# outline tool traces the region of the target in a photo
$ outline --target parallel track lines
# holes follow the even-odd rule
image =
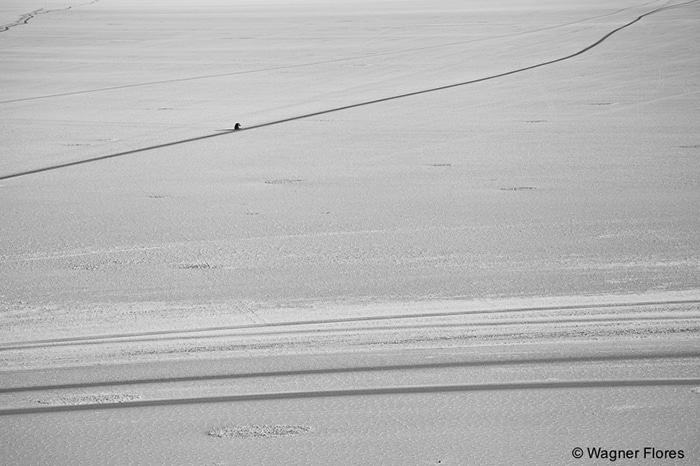
[[[344,318],[289,321],[214,327],[206,327],[190,329],[168,330],[76,337],[8,342],[0,347],[0,351],[64,344],[84,344],[90,342],[102,342],[145,337],[185,335],[189,334],[200,333],[273,328],[308,326],[330,324],[398,320],[476,315],[491,315],[545,311],[562,311],[616,308],[700,304],[700,300],[670,300],[666,301],[651,301],[624,303],[606,303],[575,305],[528,307],[496,309],[485,309],[461,311],[431,312],[352,317]]]
[[[450,328],[507,327],[524,327],[536,325],[579,324],[611,324],[629,322],[667,322],[700,321],[700,315],[647,316],[568,318],[549,319],[543,318],[527,320],[484,321],[457,323],[402,325],[367,327],[349,327],[345,328],[286,330],[267,332],[225,333],[209,333],[201,335],[177,336],[169,336],[158,338],[134,338],[94,340],[85,341],[18,345],[14,346],[0,346],[0,352],[5,351],[45,348],[110,344],[120,344],[196,340],[231,338],[269,337],[287,335],[318,334],[369,332],[381,332],[403,330]]]
[[[62,384],[23,386],[0,388],[0,394],[72,389],[84,389],[105,387],[180,383],[257,378],[266,378],[319,375],[368,373],[425,370],[506,366],[585,363],[589,363],[673,359],[693,359],[700,358],[700,349],[693,351],[678,351],[649,353],[594,355],[562,357],[547,357],[480,359],[465,361],[458,361],[366,366],[315,368],[311,369],[280,370],[168,377],[116,380]]]

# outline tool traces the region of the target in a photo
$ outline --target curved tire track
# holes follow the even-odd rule
[[[63,8],[48,10],[41,8],[25,14],[21,15],[19,19],[13,22],[4,25],[0,25],[0,33],[9,31],[9,29],[22,25],[26,25],[32,19],[41,14],[45,14],[54,12],[59,11],[64,11],[69,10],[75,7],[83,6],[93,4],[100,0],[94,0],[88,3],[77,5],[73,5]],[[0,102],[1,103],[6,103],[5,102]]]
[[[103,160],[193,142],[210,138],[219,137],[280,124],[327,114],[404,98],[435,92],[497,79],[555,64],[575,58],[595,48],[617,33],[633,25],[648,16],[669,10],[682,7],[698,2],[700,0],[691,0],[675,5],[657,8],[639,16],[635,19],[611,31],[592,44],[574,53],[555,59],[513,70],[481,78],[395,95],[300,115],[242,128],[236,131],[232,130],[207,134],[202,136],[178,140],[127,151],[71,162],[53,165],[0,176],[0,180],[9,179]]]
[[[10,29],[21,25],[25,25],[32,19],[38,15],[42,13],[46,13],[43,8],[32,11],[32,12],[24,14],[19,17],[19,19],[11,23],[0,26],[0,32],[6,32]]]

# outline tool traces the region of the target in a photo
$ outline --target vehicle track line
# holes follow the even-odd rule
[[[646,17],[660,12],[685,6],[695,3],[700,0],[691,0],[675,5],[658,8],[646,13],[606,34],[599,40],[575,53],[559,58],[517,69],[485,77],[462,82],[385,97],[305,114],[242,128],[236,131],[232,130],[227,130],[191,138],[184,139],[102,156],[38,168],[4,175],[0,175],[0,180],[4,180],[74,166],[147,151],[218,137],[290,122],[322,115],[404,98],[450,89],[497,79],[524,72],[572,59],[585,53],[601,44],[614,34],[631,26]]]
[[[601,44],[614,34],[633,25],[645,17],[664,11],[676,8],[697,2],[699,0],[690,0],[690,1],[675,5],[656,9],[644,14],[604,35],[601,39],[575,53],[556,59],[490,76],[467,81],[401,94],[335,108],[298,116],[260,124],[244,128],[246,130],[255,129],[298,120],[316,116],[350,109],[413,96],[440,91],[496,79],[516,74],[554,64],[574,58],[587,52]]]
[[[367,372],[384,372],[414,370],[426,370],[441,369],[538,364],[561,364],[629,361],[671,359],[693,359],[700,358],[700,350],[690,351],[619,355],[620,354],[564,357],[506,358],[464,361],[459,361],[413,364],[404,364],[381,366],[336,367],[277,371],[250,372],[219,374],[122,380],[78,383],[11,387],[0,389],[0,394],[10,394],[14,393],[74,389],[83,389],[103,387],[161,384],[259,378],[339,374]]]
[[[211,138],[223,136],[234,132],[233,130],[227,130],[200,136],[194,137],[141,148],[92,158],[58,164],[50,166],[24,171],[6,175],[0,175],[0,180],[8,179],[69,167],[108,159],[168,147]],[[239,132],[244,129],[234,131]]]
[[[455,393],[515,390],[541,390],[564,389],[609,388],[683,386],[700,384],[700,378],[665,378],[655,379],[585,380],[551,381],[450,385],[410,386],[396,386],[372,388],[333,390],[285,392],[186,398],[146,400],[116,403],[52,406],[39,408],[0,409],[0,416],[100,410],[144,408],[162,406],[177,406],[197,404],[226,403],[279,400],[394,395]]]
[[[668,305],[700,304],[700,299],[688,300],[649,301],[625,303],[606,303],[556,306],[523,307],[515,308],[470,310],[466,311],[428,312],[410,314],[398,314],[328,319],[320,319],[300,321],[289,321],[214,327],[174,330],[168,330],[115,334],[49,339],[6,342],[0,349],[18,349],[28,345],[51,344],[70,342],[80,342],[110,340],[150,336],[186,334],[248,329],[285,327],[358,322],[413,319],[439,317],[448,317],[483,314],[490,315],[509,313],[536,312],[536,311],[579,310],[602,308],[617,308]]]

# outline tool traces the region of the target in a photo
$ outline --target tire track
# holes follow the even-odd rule
[[[0,394],[10,394],[28,392],[73,389],[85,389],[105,387],[213,381],[258,378],[266,378],[357,373],[369,373],[420,370],[448,369],[485,367],[558,364],[613,362],[618,362],[648,360],[649,361],[671,359],[693,359],[700,358],[700,350],[684,351],[626,354],[556,357],[536,357],[523,359],[519,357],[490,359],[413,364],[400,364],[380,366],[331,367],[325,368],[272,371],[265,371],[153,378],[117,380],[63,384],[41,385],[9,387],[0,389]]]
[[[700,378],[661,378],[657,379],[622,379],[549,381],[448,385],[394,386],[372,388],[266,393],[169,399],[160,399],[114,403],[55,406],[35,408],[0,409],[0,416],[55,413],[62,412],[89,411],[113,409],[133,409],[163,406],[177,406],[198,404],[233,403],[260,401],[352,397],[394,395],[457,393],[517,390],[554,390],[569,389],[683,386],[700,384]]]
[[[675,315],[665,316],[592,317],[576,318],[539,318],[528,320],[483,321],[459,323],[405,325],[336,328],[328,329],[287,330],[267,332],[222,333],[190,336],[169,336],[158,338],[148,338],[132,337],[101,339],[93,339],[85,341],[76,341],[0,346],[0,352],[30,349],[113,344],[124,344],[215,339],[237,337],[267,337],[287,335],[296,336],[306,334],[358,333],[382,332],[399,330],[434,329],[446,328],[481,327],[503,327],[514,326],[523,327],[541,325],[572,324],[602,324],[632,322],[672,322],[693,321],[700,320],[700,313],[685,316],[677,313]],[[487,311],[482,313],[487,315],[491,313]],[[259,324],[266,328],[268,324]]]
[[[455,88],[502,78],[573,59],[597,47],[618,32],[630,27],[644,18],[661,12],[686,6],[697,2],[700,0],[691,0],[675,5],[657,8],[639,16],[635,19],[609,32],[592,44],[574,53],[555,59],[513,70],[481,78],[425,89],[347,105],[300,115],[242,128],[238,130],[226,130],[195,137],[145,147],[87,159],[48,166],[4,175],[0,175],[0,180],[4,180],[99,161],[188,143],[216,137],[220,137],[242,132],[290,122],[361,107]]]
[[[565,27],[615,15],[624,11],[645,6],[658,0],[651,1],[618,10],[611,13],[596,16],[564,24],[509,34],[479,39],[474,39],[443,44],[406,49],[390,52],[379,53],[360,56],[298,64],[233,72],[155,81],[77,91],[0,101],[1,104],[70,96],[99,92],[172,83],[248,74],[315,66],[327,64],[359,60],[384,56],[401,54],[432,49],[450,47],[472,43],[531,34]]]
[[[37,340],[31,340],[8,342],[0,347],[0,351],[15,350],[43,346],[66,344],[80,345],[95,342],[113,342],[120,339],[146,337],[186,335],[200,333],[243,330],[280,328],[345,323],[386,321],[393,320],[403,321],[412,319],[482,315],[491,315],[545,311],[561,311],[582,310],[604,308],[622,308],[695,304],[700,304],[700,300],[685,300],[649,301],[625,303],[605,303],[558,306],[522,307],[514,308],[470,310],[463,311],[427,312],[411,314],[395,314],[328,319],[317,319],[301,321],[289,321],[248,324],[175,330],[167,330],[112,334]]]

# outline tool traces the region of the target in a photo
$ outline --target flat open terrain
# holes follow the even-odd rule
[[[621,464],[699,464],[700,450],[700,1],[569,0],[371,1],[114,1],[4,0],[0,6],[0,462],[8,464],[596,464],[587,448],[640,450],[637,459],[618,459]],[[683,452],[683,457],[643,458],[644,447]],[[574,447],[583,447],[583,460],[572,457]]]

